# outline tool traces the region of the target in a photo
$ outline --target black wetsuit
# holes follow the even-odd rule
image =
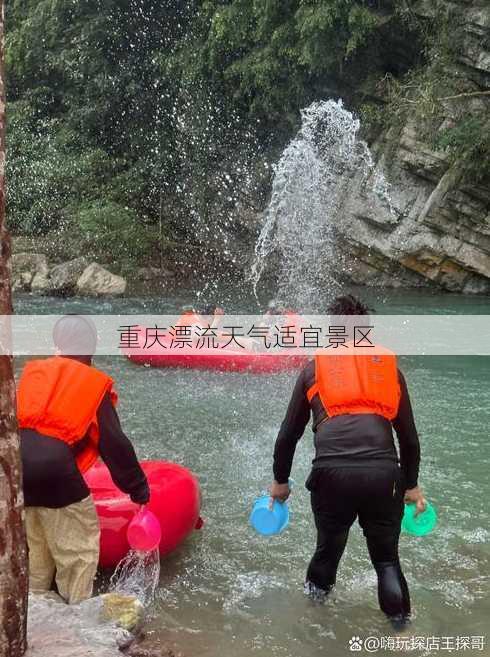
[[[398,416],[391,422],[381,416],[373,414],[339,415],[329,419],[317,393],[309,402],[306,393],[315,381],[315,364],[311,361],[299,375],[275,445],[274,456],[274,476],[277,482],[286,483],[290,473],[296,445],[312,415],[315,447],[316,452],[311,473],[306,484],[311,493],[311,503],[317,529],[317,548],[308,568],[306,581],[327,592],[335,584],[337,568],[346,544],[350,527],[357,517],[365,535],[370,556],[378,576],[378,594],[381,609],[391,617],[406,617],[411,612],[408,588],[399,564],[398,547],[405,489],[416,487],[420,457],[420,448],[407,388],[403,375],[398,371],[401,394]],[[395,429],[399,444],[399,457],[393,440],[392,425]]]
[[[30,429],[22,429],[20,433],[23,476],[24,501],[26,506],[39,506],[51,508],[61,508],[80,501],[88,496],[90,492],[76,464],[75,458],[78,452],[83,449],[84,441],[80,442],[75,450],[61,440],[40,434]],[[107,392],[96,412],[99,426],[99,448],[100,456],[108,467],[112,478],[118,487],[129,495],[134,502],[144,504],[149,500],[149,490],[146,477],[137,460],[132,444],[123,432],[119,419]]]

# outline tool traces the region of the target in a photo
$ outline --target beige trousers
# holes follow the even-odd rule
[[[29,566],[30,590],[35,593],[43,593],[49,591],[55,578],[59,593],[69,604],[76,603],[91,597],[99,556],[99,547],[100,529],[93,500],[90,496],[81,501],[62,508],[54,509],[43,507],[26,507],[26,527],[29,552]]]

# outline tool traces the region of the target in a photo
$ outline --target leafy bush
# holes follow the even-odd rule
[[[147,226],[140,222],[134,210],[109,201],[93,201],[81,205],[74,214],[73,219],[75,224],[79,227],[81,240],[86,242],[90,245],[96,245],[96,252],[104,258],[109,254],[111,258],[115,258],[120,262],[127,260],[138,260],[147,253],[153,243],[152,234]]]
[[[464,169],[466,180],[479,183],[490,179],[490,121],[482,115],[465,116],[458,122],[442,130],[435,137],[435,147],[448,153],[452,162],[459,162]]]

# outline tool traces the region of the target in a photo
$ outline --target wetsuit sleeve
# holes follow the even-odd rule
[[[401,398],[397,416],[393,421],[393,426],[396,432],[398,438],[400,455],[400,466],[405,478],[406,486],[410,489],[417,486],[420,460],[420,446],[409,395],[405,379],[402,373],[398,371],[399,380],[401,392]]]
[[[114,482],[122,491],[129,494],[132,501],[139,504],[145,504],[149,501],[150,492],[146,477],[137,459],[133,446],[122,430],[117,413],[111,401],[109,394],[106,394],[98,409],[97,415],[99,426],[99,454],[107,466]]]
[[[281,425],[275,445],[273,466],[274,478],[278,483],[287,483],[291,470],[295,451],[297,443],[302,436],[310,418],[310,406],[307,398],[305,384],[305,370],[303,370],[298,377],[289,404],[285,417]]]

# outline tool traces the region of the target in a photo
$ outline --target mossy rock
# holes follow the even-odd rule
[[[118,626],[135,634],[141,627],[144,615],[144,608],[141,602],[136,596],[126,595],[114,592],[102,595],[102,613],[105,620],[112,621]]]

